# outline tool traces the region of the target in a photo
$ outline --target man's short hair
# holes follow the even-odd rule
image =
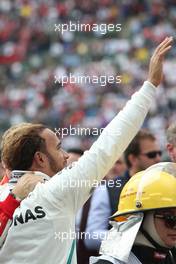
[[[43,130],[47,128],[47,127],[41,124],[23,123],[21,123],[21,124],[13,126],[10,128],[3,134],[1,144],[1,157],[7,169],[12,170],[27,170],[31,167],[33,160],[36,151],[46,152],[46,146],[45,141],[40,135]]]
[[[131,164],[128,158],[130,154],[134,154],[132,155],[137,156],[141,153],[141,146],[140,144],[142,140],[148,139],[152,141],[155,141],[156,139],[156,137],[149,131],[145,129],[141,129],[134,138],[131,142],[127,148],[124,153],[124,157],[126,164],[128,168],[131,168]]]
[[[168,143],[175,145],[176,145],[176,123],[172,123],[174,124],[171,124],[168,128],[166,132],[166,136],[167,142]]]

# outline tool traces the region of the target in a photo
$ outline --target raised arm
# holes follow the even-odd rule
[[[44,189],[39,187],[38,191],[44,194],[54,206],[61,206],[68,209],[68,212],[74,210],[75,213],[84,203],[89,197],[92,185],[97,184],[106,174],[116,161],[122,154],[128,145],[140,128],[149,109],[155,94],[156,88],[161,82],[163,73],[162,71],[163,57],[171,47],[172,42],[172,38],[166,38],[156,49],[150,61],[149,72],[147,81],[143,85],[141,89],[133,95],[124,108],[108,125],[104,130],[96,142],[92,146],[88,152],[87,150],[84,154],[74,166],[70,169],[67,168],[53,177],[50,181],[45,184]],[[63,202],[58,204],[58,200]]]

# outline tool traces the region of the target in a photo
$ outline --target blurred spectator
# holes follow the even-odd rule
[[[92,203],[94,203],[94,192],[96,192],[96,190],[94,190],[94,191],[89,199],[85,204],[78,212],[76,218],[76,231],[78,235],[77,248],[77,258],[78,264],[80,263],[80,264],[84,263],[85,264],[89,262],[89,258],[92,254],[97,255],[98,255],[98,251],[96,250],[90,250],[86,248],[85,243],[84,241],[89,233],[88,233],[84,236],[87,226],[87,222],[89,215],[90,211],[89,211],[92,206]],[[115,174],[124,171],[125,166],[124,165],[124,161],[122,158],[118,160],[110,171],[105,178],[107,180],[111,178],[111,179],[120,174]],[[73,149],[68,149],[67,152],[69,155],[67,162],[68,165],[76,161],[83,155],[83,151],[81,149],[77,148],[71,148]],[[106,220],[106,216],[104,216],[103,218],[105,222]],[[108,199],[105,194],[104,199]],[[103,204],[103,201],[98,201],[102,204]],[[101,188],[102,187],[98,187],[97,189]],[[109,209],[109,213],[110,215],[110,211]],[[107,210],[105,211],[108,211],[108,207]],[[108,214],[107,217],[109,216]]]
[[[69,158],[67,159],[67,163],[68,165],[76,161],[82,156],[84,152],[83,153],[82,149],[76,148],[71,148],[67,150],[68,155],[69,153]]]
[[[84,239],[85,239],[84,235],[87,223],[87,217],[89,213],[89,210],[91,203],[92,196],[90,196],[90,197],[86,202],[82,208],[77,212],[76,219],[76,228],[75,226],[77,237],[77,260],[78,264],[87,263],[88,263],[88,260],[91,255],[91,254],[98,255],[96,251],[91,251],[89,252],[86,248],[84,244]],[[68,166],[73,163],[77,161],[83,154],[83,152],[81,149],[77,148],[71,148],[67,150],[68,155],[69,153],[69,159],[68,157],[67,164]]]
[[[123,155],[120,159],[118,159],[112,168],[108,173],[105,178],[107,180],[115,179],[117,176],[118,174],[119,176],[123,175],[127,168],[124,159]]]
[[[174,123],[170,125],[166,132],[167,142],[167,143],[166,147],[170,158],[172,162],[176,162],[176,124],[174,121]]]

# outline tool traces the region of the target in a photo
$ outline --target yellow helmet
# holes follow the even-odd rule
[[[166,162],[162,162],[154,165],[150,167],[144,171],[139,172],[132,177],[126,184],[122,190],[119,201],[118,211],[112,216],[115,220],[120,221],[124,220],[124,216],[126,220],[127,215],[148,210],[153,210],[161,208],[165,208],[176,207],[176,163]]]

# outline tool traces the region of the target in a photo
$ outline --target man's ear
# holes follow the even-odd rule
[[[167,142],[166,147],[168,151],[172,151],[173,149],[173,144],[169,143],[168,144]]]
[[[46,162],[46,155],[43,153],[39,151],[37,151],[34,155],[34,161],[36,164],[38,166],[42,168],[45,166]]]
[[[135,155],[131,154],[129,154],[128,159],[132,167],[136,166],[138,159]]]
[[[174,148],[174,145],[170,143],[167,143],[166,146],[166,148],[171,159],[171,160],[175,160],[175,159],[174,150],[173,152]]]

